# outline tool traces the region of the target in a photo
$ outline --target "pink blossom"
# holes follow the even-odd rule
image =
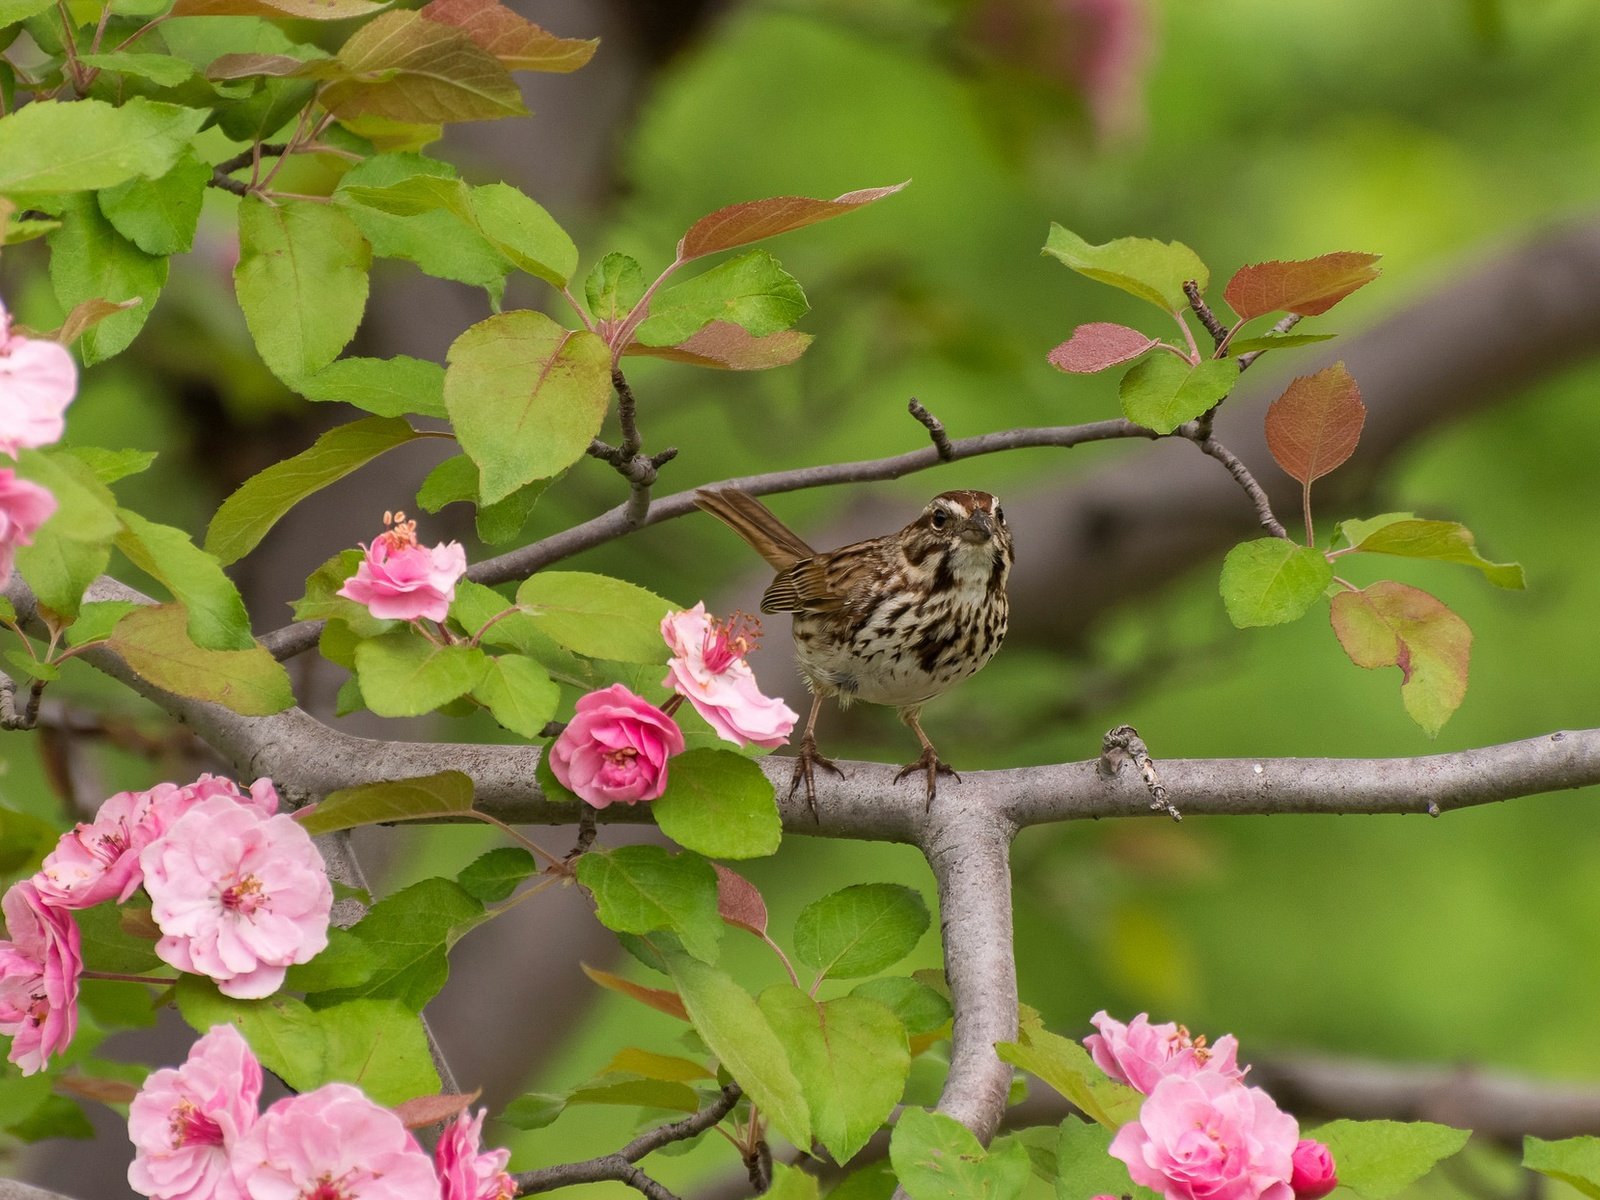
[[[1161,1078],[1142,1105],[1138,1120],[1122,1126],[1109,1147],[1110,1154],[1126,1163],[1134,1182],[1162,1193],[1169,1200],[1294,1200],[1290,1182],[1293,1153],[1299,1136],[1296,1120],[1280,1110],[1268,1094],[1213,1070],[1187,1075],[1170,1074]]]
[[[212,977],[224,995],[248,999],[270,996],[280,985],[288,965],[307,961],[325,947],[332,896],[323,861],[305,830],[286,813],[267,818],[223,795],[214,795],[189,810],[139,855],[146,889],[152,899],[152,916],[164,935],[155,946],[158,956],[180,970]]]
[[[128,1134],[137,1152],[128,1172],[130,1187],[143,1195],[163,1200],[241,1200],[244,1194],[234,1180],[230,1157],[240,1138],[255,1124],[263,1077],[261,1067],[246,1042],[231,1024],[216,1025],[193,1045],[183,1066],[153,1071],[130,1105]]]
[[[17,477],[11,468],[0,469],[0,587],[9,582],[13,569],[17,548],[33,544],[33,535],[57,509],[56,499],[47,489]]]
[[[1190,1076],[1202,1071],[1217,1073],[1235,1082],[1245,1075],[1237,1066],[1237,1040],[1231,1035],[1222,1036],[1214,1046],[1208,1046],[1204,1037],[1192,1038],[1187,1029],[1174,1023],[1151,1025],[1147,1014],[1140,1013],[1126,1026],[1101,1010],[1091,1020],[1100,1032],[1083,1039],[1095,1062],[1113,1079],[1130,1085],[1148,1096],[1162,1077],[1172,1074]]]
[[[594,808],[604,808],[615,802],[631,804],[660,797],[667,785],[667,759],[683,751],[685,743],[681,732],[671,717],[619,684],[584,695],[577,703],[575,717],[548,750],[551,769],[557,779]]]
[[[366,606],[373,617],[384,619],[444,621],[455,596],[455,585],[468,568],[464,549],[456,541],[425,548],[416,539],[415,522],[404,520],[404,513],[385,514],[385,520],[393,526],[373,540],[355,574],[336,593]]]
[[[0,940],[0,1032],[13,1038],[9,1058],[28,1076],[47,1066],[50,1057],[65,1050],[76,1032],[79,977],[83,968],[79,932],[69,913],[46,905],[30,881],[14,884],[1,899],[9,940]]]
[[[1312,1139],[1301,1139],[1293,1150],[1290,1184],[1297,1200],[1319,1200],[1337,1187],[1338,1181],[1334,1160],[1330,1150],[1326,1145]]]
[[[357,1087],[331,1082],[311,1092],[277,1101],[259,1119],[233,1150],[233,1172],[247,1200],[439,1200],[440,1188],[432,1163],[394,1113],[373,1103]]]
[[[56,342],[14,334],[4,305],[0,303],[0,452],[15,458],[20,448],[45,446],[59,440],[64,430],[64,411],[76,393],[77,368],[67,349]]]
[[[510,1150],[502,1149],[480,1153],[481,1131],[486,1112],[480,1109],[475,1117],[461,1111],[456,1121],[445,1129],[435,1149],[434,1159],[442,1189],[442,1200],[513,1200],[516,1185],[505,1169],[510,1157]]]
[[[685,697],[722,739],[741,745],[754,744],[770,749],[785,743],[798,717],[782,700],[763,696],[744,656],[753,645],[755,633],[733,619],[717,623],[706,613],[703,602],[691,609],[666,615],[661,622],[661,633],[673,655],[669,662],[669,676],[661,682]]]

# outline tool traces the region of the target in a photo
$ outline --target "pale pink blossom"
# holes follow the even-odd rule
[[[128,1171],[129,1185],[140,1194],[162,1200],[241,1200],[244,1194],[233,1177],[231,1153],[257,1120],[263,1070],[242,1036],[231,1024],[220,1024],[194,1043],[183,1066],[158,1070],[150,1074],[129,1107],[129,1136],[137,1151]]]
[[[17,548],[32,545],[34,534],[55,511],[58,505],[51,492],[40,486],[17,477],[11,468],[0,469],[0,587],[9,581],[12,574]]]
[[[1337,1187],[1338,1181],[1334,1159],[1329,1148],[1325,1144],[1309,1139],[1301,1139],[1293,1150],[1290,1184],[1297,1200],[1319,1200]]]
[[[78,369],[66,348],[53,341],[29,338],[12,332],[9,314],[0,302],[0,452],[15,458],[20,449],[47,445],[59,440],[64,430],[64,411],[76,393]]]
[[[440,1188],[432,1163],[394,1113],[373,1103],[358,1088],[333,1082],[310,1092],[275,1102],[233,1149],[233,1171],[247,1200],[439,1200]]]
[[[1192,1075],[1201,1071],[1213,1072],[1233,1081],[1242,1080],[1244,1073],[1237,1067],[1237,1039],[1227,1034],[1208,1047],[1205,1037],[1192,1037],[1185,1027],[1172,1023],[1153,1025],[1143,1012],[1125,1025],[1101,1010],[1091,1020],[1100,1033],[1088,1036],[1083,1041],[1097,1065],[1115,1080],[1126,1083],[1148,1096],[1160,1079],[1170,1074]]]
[[[289,965],[307,961],[326,947],[332,893],[323,862],[307,832],[286,813],[268,818],[226,796],[217,795],[198,803],[141,852],[140,861],[154,919],[163,935],[154,948],[163,960],[182,971],[210,976],[224,995],[248,999],[265,997],[278,989]]]
[[[336,593],[366,606],[373,617],[384,619],[444,621],[455,596],[455,586],[468,567],[465,552],[458,542],[443,543],[428,549],[417,542],[414,521],[403,520],[404,514],[384,514],[392,526],[364,548],[365,556],[353,576]]]
[[[717,622],[706,613],[703,603],[697,603],[692,609],[668,614],[661,622],[661,634],[673,655],[668,664],[669,675],[661,682],[684,696],[722,739],[741,745],[754,744],[771,750],[785,743],[798,717],[782,700],[763,696],[745,657],[753,646],[755,633],[737,621]]]
[[[46,905],[30,881],[14,884],[0,901],[9,940],[0,940],[0,1033],[13,1038],[8,1058],[28,1076],[46,1067],[51,1056],[66,1050],[76,1031],[79,978],[83,968],[79,932],[69,913]]]
[[[551,770],[560,782],[593,807],[602,809],[615,802],[633,804],[658,798],[667,786],[667,759],[685,749],[683,735],[672,718],[619,683],[579,698],[574,718],[549,748]]]
[[[446,1127],[435,1149],[434,1160],[442,1190],[442,1200],[513,1200],[516,1184],[505,1170],[511,1151],[503,1149],[480,1153],[481,1133],[486,1111],[480,1109],[474,1117],[463,1111],[452,1124]]]
[[[1161,1078],[1143,1103],[1138,1120],[1122,1126],[1109,1147],[1110,1154],[1126,1163],[1133,1182],[1161,1193],[1168,1200],[1295,1200],[1291,1186],[1292,1158],[1299,1135],[1295,1119],[1279,1110],[1270,1096],[1220,1072],[1203,1071],[1190,1075],[1169,1074]]]

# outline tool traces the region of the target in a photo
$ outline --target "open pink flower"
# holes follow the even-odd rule
[[[1156,1084],[1168,1074],[1191,1075],[1201,1071],[1215,1072],[1232,1081],[1240,1081],[1244,1074],[1237,1066],[1237,1040],[1231,1035],[1222,1036],[1214,1046],[1208,1046],[1204,1037],[1193,1038],[1185,1027],[1172,1023],[1153,1025],[1143,1012],[1125,1025],[1101,1010],[1091,1020],[1100,1032],[1083,1039],[1094,1060],[1111,1078],[1130,1085],[1145,1095],[1151,1094]]]
[[[672,718],[619,683],[584,696],[577,702],[575,717],[549,748],[551,770],[559,781],[593,807],[602,809],[615,802],[633,804],[658,798],[667,786],[667,759],[685,749],[683,735]]]
[[[69,913],[46,905],[30,881],[13,884],[1,901],[9,940],[0,941],[0,1032],[13,1038],[9,1059],[28,1076],[46,1066],[51,1056],[65,1050],[76,1032],[79,977],[83,968],[79,932]]]
[[[782,700],[763,696],[744,656],[752,647],[756,633],[735,619],[717,623],[706,613],[703,602],[691,609],[666,615],[661,622],[661,633],[673,655],[668,664],[669,674],[662,682],[686,698],[722,739],[741,745],[754,744],[770,749],[785,743],[798,717]]]
[[[419,1147],[396,1114],[370,1101],[357,1087],[332,1082],[312,1091],[275,1102],[233,1149],[233,1172],[247,1200],[438,1200],[441,1191],[431,1160]]]
[[[1268,1094],[1218,1072],[1202,1071],[1189,1076],[1173,1074],[1162,1077],[1142,1105],[1138,1120],[1122,1126],[1109,1147],[1110,1154],[1126,1163],[1134,1183],[1158,1191],[1169,1200],[1292,1200],[1292,1158],[1299,1136],[1296,1120],[1280,1110]]]
[[[59,440],[64,430],[64,411],[75,395],[77,384],[77,368],[67,349],[56,342],[14,334],[4,305],[0,303],[0,452],[15,458],[19,449],[47,445]]]
[[[162,1200],[239,1200],[244,1195],[232,1176],[231,1155],[240,1138],[254,1126],[263,1079],[261,1068],[247,1043],[231,1024],[216,1025],[193,1045],[183,1066],[153,1071],[129,1106],[129,1136],[137,1151],[128,1171],[129,1185],[140,1194]]]
[[[385,514],[385,521],[392,526],[364,548],[365,556],[354,575],[336,593],[365,606],[374,617],[384,619],[444,621],[455,595],[455,586],[468,567],[465,552],[459,543],[452,542],[428,548],[418,544],[414,521],[405,521],[403,513]]]
[[[1293,1166],[1290,1183],[1297,1200],[1319,1200],[1337,1187],[1338,1181],[1334,1160],[1330,1150],[1325,1144],[1309,1139],[1302,1139],[1295,1146],[1292,1157]]]
[[[206,975],[217,981],[221,993],[238,998],[260,998],[276,992],[289,965],[307,961],[325,948],[332,896],[323,861],[305,830],[286,813],[267,818],[225,796],[217,795],[198,803],[141,852],[140,861],[154,919],[164,935],[154,947],[162,959],[182,971]]]
[[[11,468],[0,469],[0,587],[9,581],[12,574],[17,548],[32,544],[34,534],[57,509],[56,499],[47,489],[17,477]]]
[[[486,1112],[480,1109],[474,1117],[463,1111],[444,1131],[435,1149],[434,1159],[442,1189],[442,1200],[513,1200],[516,1185],[505,1169],[510,1157],[509,1149],[480,1152],[481,1131]]]

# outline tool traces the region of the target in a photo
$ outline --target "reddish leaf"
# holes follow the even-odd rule
[[[58,1091],[82,1099],[92,1100],[108,1105],[129,1103],[141,1090],[135,1085],[125,1081],[87,1076],[78,1074],[66,1074],[56,1080],[55,1086]]]
[[[1358,442],[1366,413],[1357,384],[1341,362],[1310,376],[1295,378],[1280,398],[1270,406],[1266,416],[1266,433],[1269,449],[1284,471],[1305,485],[1331,472],[1350,457]]]
[[[853,191],[830,200],[801,197],[779,197],[736,204],[717,210],[695,222],[679,243],[679,258],[685,262],[701,256],[735,247],[817,223],[840,215],[898,192],[906,183],[897,185]]]
[[[399,1116],[406,1128],[417,1129],[451,1120],[470,1106],[481,1094],[481,1089],[469,1094],[439,1094],[416,1097],[394,1106],[393,1111]]]
[[[1370,669],[1396,665],[1402,670],[1402,696],[1407,712],[1431,737],[1461,704],[1467,687],[1472,632],[1465,622],[1438,599],[1416,588],[1385,580],[1358,591],[1340,592],[1331,601],[1331,621],[1343,648],[1356,665]]]
[[[331,77],[339,73],[336,61],[328,58],[305,60],[286,55],[255,53],[224,54],[213,60],[205,69],[205,78],[211,81],[225,81],[260,76],[283,77],[299,76],[312,77]]]
[[[1381,256],[1356,252],[1336,252],[1308,260],[1270,262],[1242,267],[1225,286],[1224,297],[1242,321],[1277,310],[1308,316],[1319,315],[1356,290],[1377,277],[1379,273],[1374,265]]]
[[[678,994],[670,990],[653,988],[635,983],[615,974],[580,963],[584,972],[592,981],[605,988],[631,997],[657,1010],[685,1021],[689,1020],[687,1012]]]
[[[768,918],[767,910],[762,896],[753,884],[735,872],[719,864],[713,863],[718,879],[718,912],[726,923],[742,928],[758,936],[765,936]]]
[[[741,327],[728,322],[714,321],[679,345],[670,347],[653,347],[634,342],[627,347],[625,354],[657,357],[704,367],[732,370],[754,370],[787,365],[800,357],[812,340],[810,335],[791,330],[782,331],[758,338]]]
[[[559,37],[528,21],[496,0],[431,0],[420,12],[429,20],[458,28],[475,43],[498,59],[508,68],[552,72],[571,72],[585,65],[592,58],[600,39],[579,39]]]
[[[143,302],[141,298],[135,297],[124,301],[116,302],[100,298],[86,300],[77,304],[67,315],[59,329],[44,336],[68,346],[89,329],[108,317],[125,310],[139,306]]]
[[[1067,341],[1054,348],[1047,356],[1047,362],[1061,371],[1073,373],[1094,373],[1136,358],[1158,344],[1157,340],[1131,328],[1117,324],[1096,322],[1077,326]]]
[[[177,0],[168,15],[176,17],[201,16],[253,16],[279,20],[288,17],[318,20],[338,20],[369,15],[384,8],[386,4],[363,0]]]

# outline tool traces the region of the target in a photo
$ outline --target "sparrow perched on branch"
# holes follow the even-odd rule
[[[919,723],[922,705],[982,668],[996,653],[1008,629],[1008,602],[1005,589],[1013,558],[1012,541],[999,500],[989,493],[965,490],[944,492],[932,499],[915,521],[896,532],[819,554],[751,494],[732,488],[698,490],[695,504],[729,526],[779,572],[762,597],[761,611],[793,613],[793,635],[800,667],[814,696],[791,783],[790,795],[803,783],[815,815],[814,766],[842,774],[836,764],[817,753],[814,729],[823,699],[832,695],[844,707],[857,700],[896,707],[923,747],[921,756],[898,772],[896,781],[924,771],[930,807],[939,774],[955,774],[939,757]]]

